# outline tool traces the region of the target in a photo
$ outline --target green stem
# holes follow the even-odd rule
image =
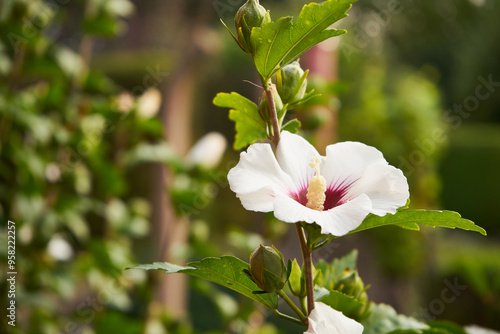
[[[313,287],[312,266],[312,251],[307,245],[307,240],[304,231],[302,227],[299,223],[295,223],[296,228],[299,239],[300,244],[303,258],[303,262],[305,271],[306,289],[307,297],[307,304],[308,316],[314,308],[314,291]]]
[[[305,314],[309,313],[307,311],[307,306],[306,302],[307,298],[304,296],[305,297],[300,297],[300,300],[301,308],[304,314]]]
[[[280,291],[277,291],[278,295],[286,302],[299,317],[301,321],[301,324],[307,324],[308,318],[304,314],[292,301],[282,290],[278,290]]]
[[[276,147],[278,146],[280,139],[280,129],[279,122],[275,105],[273,90],[276,89],[274,84],[272,84],[270,80],[265,86],[265,90],[269,107],[270,114],[272,123],[273,135],[272,139],[275,146]]]
[[[282,313],[280,312],[276,309],[274,309],[273,312],[275,315],[281,318],[295,323],[300,325],[304,326],[304,322],[298,319]]]

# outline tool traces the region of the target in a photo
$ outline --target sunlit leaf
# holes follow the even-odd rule
[[[458,228],[465,230],[474,231],[486,236],[486,231],[482,228],[471,221],[463,218],[458,213],[451,211],[413,210],[402,210],[393,215],[389,214],[382,217],[371,214],[365,218],[361,225],[349,233],[353,233],[376,227],[390,225],[395,225],[404,228],[414,230],[419,230],[419,225],[422,225],[434,227],[444,227],[453,229]]]
[[[278,70],[280,66],[284,66],[315,45],[331,37],[337,36],[345,33],[345,30],[337,30],[329,27],[337,21],[347,16],[346,12],[356,0],[329,0],[321,4],[313,3],[304,6],[296,21],[292,23],[292,17],[284,17],[264,25],[260,28],[254,28],[251,36],[255,51],[254,61],[257,69],[262,78],[266,81]]]
[[[220,93],[214,98],[213,102],[216,106],[230,108],[229,117],[232,120],[236,122],[236,136],[234,144],[234,149],[239,150],[259,140],[267,139],[266,124],[260,116],[257,105],[251,101],[235,92],[231,93]]]

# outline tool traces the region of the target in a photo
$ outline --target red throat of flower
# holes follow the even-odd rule
[[[302,189],[297,193],[291,195],[292,198],[303,205],[314,210],[323,211],[329,210],[335,207],[343,204],[349,200],[346,197],[348,191],[354,182],[355,181],[350,182],[344,181],[335,183],[327,186],[324,177],[320,175],[319,165],[320,161],[318,156],[310,162],[310,167],[315,169],[316,175],[310,179],[308,187]]]

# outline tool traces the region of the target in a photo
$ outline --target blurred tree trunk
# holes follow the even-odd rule
[[[208,17],[210,3],[205,3],[194,7],[192,2],[181,0],[174,0],[163,3],[160,12],[168,16],[171,31],[168,43],[175,46],[177,62],[176,70],[170,74],[167,87],[163,91],[164,102],[161,112],[162,121],[165,131],[165,138],[171,147],[181,156],[185,156],[191,146],[193,119],[193,104],[199,73],[206,56],[195,42],[195,36],[203,25]],[[159,166],[156,171],[154,191],[154,232],[159,257],[164,261],[181,265],[185,265],[187,260],[184,256],[184,251],[187,245],[189,217],[177,215],[168,195],[167,190],[173,179],[171,172],[164,166]],[[187,281],[185,275],[160,275],[154,299],[176,316],[185,316],[187,312]]]
[[[310,75],[319,77],[330,82],[336,81],[338,77],[338,41],[334,38],[322,43],[314,47],[303,55],[302,60],[302,68],[310,70]],[[335,142],[338,140],[338,125],[337,116],[338,110],[332,106],[323,106],[316,106],[313,112],[319,114],[324,115],[326,120],[324,125],[316,132],[315,139],[317,149],[321,154],[325,154],[325,150],[326,146]]]
[[[165,98],[162,121],[166,132],[166,139],[171,147],[180,155],[186,154],[191,142],[192,101],[192,97],[195,84],[195,80],[192,69],[186,69],[182,73],[177,73],[164,93]],[[155,195],[159,200],[155,205],[155,209],[158,213],[156,217],[155,233],[159,256],[165,261],[181,265],[185,265],[182,251],[187,242],[188,224],[188,218],[177,216],[168,195],[167,190],[173,179],[173,175],[162,165],[157,172],[159,182],[155,183]],[[160,279],[157,289],[156,300],[179,317],[186,314],[186,277],[182,275],[163,275]]]

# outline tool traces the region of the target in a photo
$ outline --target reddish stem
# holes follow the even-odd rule
[[[301,248],[302,253],[305,272],[306,286],[307,300],[308,316],[314,308],[314,291],[313,287],[312,266],[312,250],[307,245],[307,240],[304,231],[302,227],[299,223],[295,223],[295,225],[297,232]]]

